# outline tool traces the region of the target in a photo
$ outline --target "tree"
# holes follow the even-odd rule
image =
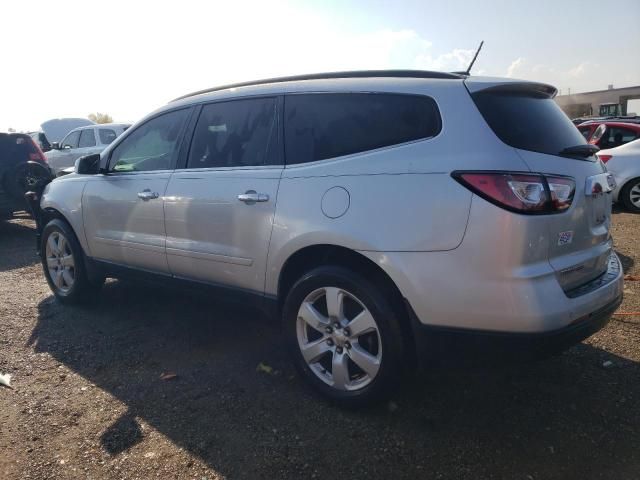
[[[97,113],[92,113],[88,115],[88,118],[92,121],[99,124],[112,123],[113,121],[112,117],[109,115],[105,113],[95,112]]]

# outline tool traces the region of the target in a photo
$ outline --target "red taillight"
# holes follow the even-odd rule
[[[612,157],[612,155],[601,154],[597,156],[602,162],[606,164]]]
[[[532,214],[557,213],[568,209],[572,202],[575,190],[575,183],[572,179],[565,177],[554,177],[537,174],[502,172],[455,172],[451,175],[463,185],[481,197],[502,208],[519,213]]]

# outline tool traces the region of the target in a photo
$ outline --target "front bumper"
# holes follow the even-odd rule
[[[560,352],[578,343],[599,331],[607,324],[611,316],[621,303],[623,298],[621,294],[613,301],[561,328],[551,331],[536,333],[519,333],[488,331],[430,326],[422,324],[417,318],[410,305],[407,303],[415,342],[419,360],[422,365],[431,365],[443,362],[447,364],[471,364],[475,365],[491,363],[497,360],[531,360],[546,357]]]

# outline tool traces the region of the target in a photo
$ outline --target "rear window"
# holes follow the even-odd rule
[[[505,143],[516,148],[526,150],[555,155],[559,154],[564,148],[586,144],[585,138],[553,100],[545,95],[535,93],[492,91],[485,90],[472,95],[474,101],[482,115],[496,135]]]
[[[435,101],[425,96],[394,94],[360,93],[319,93],[313,94],[288,95],[285,99],[285,136],[286,158],[288,164],[297,164],[333,158],[432,137],[439,133],[441,126],[440,117]]]

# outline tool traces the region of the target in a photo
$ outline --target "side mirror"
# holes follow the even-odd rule
[[[74,169],[76,174],[89,175],[94,175],[99,173],[100,167],[100,154],[93,154],[89,155],[83,156],[76,160]]]
[[[52,142],[51,145],[51,149],[56,150],[60,150],[61,148],[59,142]]]

